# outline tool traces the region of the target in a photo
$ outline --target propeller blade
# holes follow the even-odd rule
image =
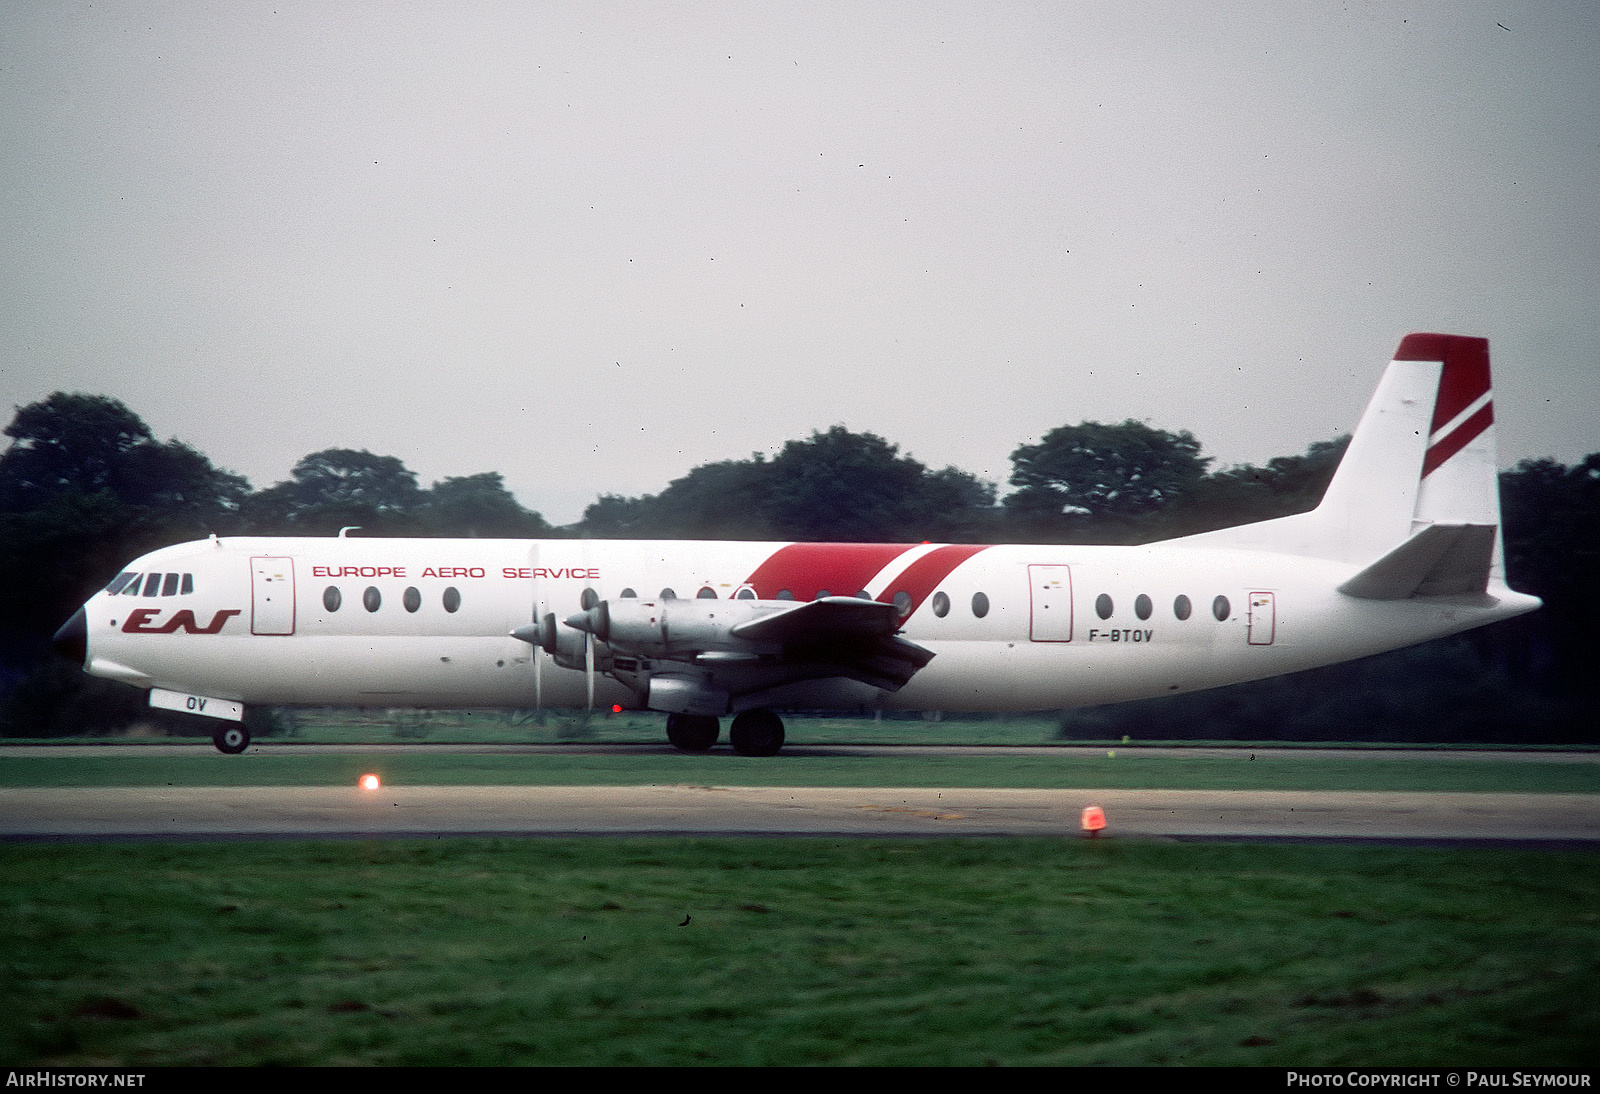
[[[592,712],[594,705],[594,688],[595,636],[591,633],[586,635],[585,650],[586,700],[586,709]]]

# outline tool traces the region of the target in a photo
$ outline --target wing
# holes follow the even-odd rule
[[[801,680],[843,677],[886,690],[898,690],[933,659],[934,653],[899,636],[900,611],[891,604],[851,597],[830,597],[812,602],[740,600],[607,600],[564,621],[568,627],[594,635],[606,646],[601,663],[619,667],[612,675],[648,693],[650,677],[691,675],[708,689],[737,696]],[[519,629],[517,636],[541,645],[559,656],[559,635],[552,616],[540,627]]]

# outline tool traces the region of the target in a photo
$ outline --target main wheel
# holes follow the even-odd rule
[[[667,735],[670,743],[680,750],[688,752],[703,752],[709,750],[717,741],[720,731],[719,721],[716,717],[681,714],[669,714],[667,718]]]
[[[214,746],[223,753],[234,755],[243,753],[249,746],[251,740],[249,731],[241,724],[229,722],[217,729],[213,735]]]
[[[782,720],[770,710],[759,708],[740,713],[733,720],[730,727],[730,740],[736,752],[749,756],[770,756],[776,754],[782,747],[785,737]]]

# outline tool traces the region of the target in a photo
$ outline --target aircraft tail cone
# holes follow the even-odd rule
[[[1095,804],[1083,808],[1081,819],[1081,828],[1091,837],[1096,837],[1106,826],[1106,819],[1103,809]]]

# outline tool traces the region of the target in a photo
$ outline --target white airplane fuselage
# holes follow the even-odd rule
[[[1385,371],[1322,501],[1313,511],[1140,547],[1084,546],[346,538],[215,538],[161,549],[135,561],[58,632],[56,644],[93,674],[150,689],[152,705],[238,721],[246,704],[417,707],[621,706],[666,712],[668,739],[691,751],[710,747],[726,714],[736,750],[765,756],[783,744],[778,708],[1026,711],[1089,705],[1193,691],[1357,658],[1517,616],[1540,605],[1504,584],[1487,340],[1463,335],[1409,334]],[[218,746],[236,752],[249,743],[243,728],[219,733]]]
[[[586,599],[699,597],[706,588],[735,609],[763,563],[791,545],[738,542],[321,538],[229,538],[166,547],[130,564],[135,592],[99,593],[86,604],[88,671],[141,686],[253,704],[479,707],[583,706],[588,695],[585,670],[558,667],[532,646],[509,635],[543,604],[561,615],[584,608]],[[1177,693],[1270,676],[1377,653],[1521,613],[1531,600],[1508,590],[1416,601],[1361,600],[1335,591],[1358,567],[1324,560],[1243,550],[1151,547],[993,545],[974,548],[927,591],[898,580],[940,549],[935,545],[800,545],[821,562],[828,554],[890,557],[857,588],[825,591],[892,602],[897,591],[917,597],[900,633],[935,656],[896,692],[840,678],[797,682],[764,705],[977,711],[1063,708]],[[192,593],[142,595],[151,574],[193,574]],[[595,703],[637,708],[640,697],[608,677],[596,681]],[[875,557],[817,572],[816,581],[859,578]]]

